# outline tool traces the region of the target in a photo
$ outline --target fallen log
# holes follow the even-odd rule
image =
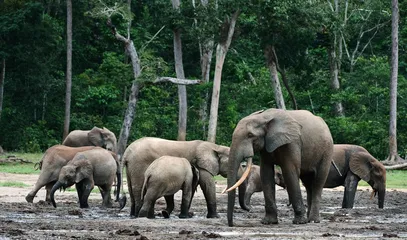
[[[385,166],[386,170],[403,170],[407,169],[407,163],[401,163],[403,164],[398,164],[389,166]]]

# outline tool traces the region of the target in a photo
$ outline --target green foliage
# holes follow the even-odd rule
[[[184,72],[187,79],[201,79],[199,45],[209,40],[214,40],[215,46],[223,36],[219,31],[225,29],[232,14],[239,8],[240,14],[233,40],[223,66],[217,137],[217,143],[229,146],[234,128],[240,119],[257,110],[275,107],[274,94],[271,87],[269,70],[265,67],[264,46],[271,44],[275,46],[280,67],[285,70],[291,88],[295,95],[299,108],[308,110],[324,118],[330,127],[335,143],[348,143],[362,145],[379,159],[386,159],[388,150],[389,86],[390,70],[389,66],[390,30],[388,26],[389,5],[380,0],[349,2],[349,19],[343,24],[344,11],[337,15],[333,14],[328,1],[210,1],[206,7],[198,0],[194,8],[191,2],[182,2],[179,13],[174,10],[170,1],[144,1],[132,2],[131,14],[125,3],[110,1],[77,1],[73,6],[74,17],[73,54],[73,79],[71,113],[71,129],[90,129],[94,126],[107,127],[119,136],[132,82],[134,78],[129,58],[124,51],[123,43],[116,40],[106,23],[106,17],[110,17],[118,32],[127,37],[128,21],[132,18],[130,36],[139,54],[142,72],[138,80],[141,86],[134,120],[128,143],[143,136],[154,136],[176,140],[178,121],[178,90],[176,85],[169,83],[152,84],[157,77],[167,76],[174,77],[173,29],[181,30]],[[7,150],[20,150],[30,152],[44,151],[47,147],[61,142],[64,117],[65,76],[65,11],[66,7],[64,2],[49,5],[44,1],[6,1],[0,5],[0,60],[6,58],[6,73],[3,108],[0,123],[0,145]],[[403,119],[407,114],[407,94],[405,40],[407,35],[405,3],[400,1],[400,71],[398,93],[398,138],[399,154],[407,156],[407,122]],[[206,95],[210,96],[213,87],[211,82],[187,87],[188,110],[187,139],[206,139],[205,127],[209,123],[201,121],[201,107],[206,104],[209,113],[210,102],[205,102]],[[331,91],[328,53],[334,30],[341,30],[349,53],[359,44],[363,46],[370,41],[363,54],[354,59],[356,63],[351,64],[344,47],[340,77],[341,90],[336,92]],[[335,117],[332,105],[341,100],[345,109],[345,117]],[[282,88],[287,108],[293,108],[285,87]],[[360,29],[373,29],[365,33],[363,39],[359,39]],[[210,79],[213,78],[215,58],[214,52]],[[381,27],[373,28],[378,23]]]

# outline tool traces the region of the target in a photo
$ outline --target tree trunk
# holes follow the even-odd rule
[[[130,57],[132,65],[134,79],[132,84],[129,97],[128,106],[126,110],[122,126],[119,137],[118,144],[118,148],[117,152],[120,162],[127,145],[128,138],[133,120],[136,114],[136,108],[140,87],[140,86],[137,80],[141,73],[140,59],[139,58],[133,42],[130,38],[126,38],[119,34],[109,18],[107,24],[111,29],[112,33],[116,39],[124,43],[126,52]],[[130,7],[130,1],[128,1],[129,9]]]
[[[213,47],[214,45],[213,34],[210,40],[206,40],[202,43],[200,39],[199,41],[200,55],[201,77],[203,83],[209,83],[210,73],[211,62],[213,54]],[[202,100],[199,113],[200,119],[202,126],[202,139],[207,139],[207,123],[208,113],[209,91],[210,90],[206,89],[202,96]],[[206,7],[208,4],[208,0],[201,0],[202,6]],[[193,5],[195,9],[195,1],[193,0]],[[196,23],[196,18],[195,21]]]
[[[179,110],[178,129],[178,135],[177,140],[182,141],[186,141],[187,114],[187,100],[186,85],[178,85]],[[185,78],[183,66],[182,48],[181,35],[180,29],[173,29],[174,38],[173,36],[174,49],[175,69],[177,78],[183,79]],[[173,8],[179,12],[180,0],[172,0]]]
[[[72,0],[67,0],[67,55],[66,76],[66,86],[65,107],[64,129],[63,136],[63,141],[69,132],[70,118],[71,97],[72,79]]]
[[[399,17],[398,0],[392,0],[392,52],[391,71],[390,94],[390,112],[389,135],[389,156],[388,161],[398,161],[400,157],[399,156],[397,150],[397,97],[398,59],[398,25]]]
[[[211,103],[209,124],[208,131],[208,141],[215,143],[216,139],[216,131],[217,125],[218,111],[220,91],[221,79],[223,64],[233,36],[237,19],[241,11],[237,10],[233,15],[230,21],[228,31],[227,37],[225,41],[218,43],[216,51],[216,66],[215,71],[213,88],[212,95],[212,99]]]
[[[5,76],[6,64],[6,60],[4,59],[2,59],[1,69],[0,78],[0,121],[1,119],[2,112],[3,106],[3,100],[4,88]]]
[[[267,67],[269,68],[270,73],[271,83],[274,93],[275,100],[276,102],[277,108],[282,109],[286,109],[284,98],[282,92],[280,83],[277,70],[277,61],[274,54],[275,50],[274,51],[274,46],[271,45],[267,45],[265,49],[265,54]]]
[[[340,85],[339,76],[341,67],[342,51],[342,43],[339,30],[334,29],[333,35],[333,39],[331,43],[331,47],[328,50],[328,54],[330,65],[330,76],[331,88],[333,91],[333,93],[337,93],[340,89]],[[334,103],[334,111],[336,116],[344,116],[344,111],[343,106],[341,101],[339,101]],[[339,13],[339,0],[334,0],[334,5],[332,9],[338,20],[340,18]]]

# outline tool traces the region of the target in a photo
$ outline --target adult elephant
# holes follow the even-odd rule
[[[88,208],[88,198],[95,185],[99,187],[103,200],[103,207],[112,207],[111,194],[111,190],[115,177],[117,177],[118,187],[116,195],[116,200],[119,199],[121,180],[121,173],[118,160],[116,154],[103,148],[97,147],[97,148],[77,153],[72,160],[67,163],[64,167],[62,167],[57,181],[52,188],[50,194],[50,199],[54,207],[56,207],[56,203],[54,197],[55,191],[61,188],[65,189],[75,184],[77,190],[80,206],[82,208]]]
[[[386,189],[386,170],[383,164],[375,158],[364,148],[358,145],[336,144],[334,146],[334,153],[333,158],[341,174],[331,166],[328,177],[324,186],[326,188],[332,188],[340,186],[345,186],[344,195],[342,204],[342,208],[353,208],[355,195],[359,181],[362,179],[368,183],[373,189],[373,193],[378,194],[378,207],[383,209]]]
[[[154,211],[155,201],[163,195],[167,203],[166,209],[162,213],[165,218],[169,218],[170,215],[174,208],[174,194],[181,190],[182,190],[182,194],[181,211],[178,218],[190,218],[189,211],[194,193],[198,185],[199,179],[199,171],[184,158],[168,156],[164,156],[155,160],[147,169],[145,173],[142,194],[143,205],[139,213],[139,217],[155,218]]]
[[[50,192],[53,186],[57,182],[58,178],[61,168],[67,164],[77,153],[95,148],[94,146],[76,147],[70,147],[62,145],[55,145],[47,149],[39,163],[39,167],[41,171],[38,179],[35,185],[33,190],[29,192],[25,198],[27,202],[32,203],[34,198],[39,190],[46,185],[46,201],[51,203],[50,196]]]
[[[92,130],[74,130],[69,133],[63,142],[62,145],[73,147],[90,146],[97,146],[105,148],[110,151],[117,152],[117,140],[115,134],[108,129],[104,127],[103,128],[93,127]]]
[[[383,209],[386,190],[386,170],[383,164],[375,158],[364,148],[358,145],[340,144],[335,144],[334,147],[333,159],[338,169],[332,164],[326,181],[323,188],[334,188],[340,186],[344,186],[344,194],[342,204],[342,208],[353,208],[354,204],[355,194],[357,189],[358,183],[361,179],[367,182],[373,189],[372,195],[373,194],[378,196],[378,207]],[[260,169],[255,165],[254,165],[247,180],[247,188],[245,196],[245,202],[247,206],[250,206],[250,199],[253,193],[262,191],[260,176]],[[285,188],[284,180],[282,177],[276,181],[276,184],[284,188]]]
[[[131,207],[130,216],[134,217],[138,217],[142,203],[141,199],[142,193],[142,188],[144,180],[144,174],[149,165],[156,159],[164,155],[185,158],[193,165],[197,167],[199,171],[199,184],[206,199],[208,212],[206,217],[211,218],[218,217],[216,206],[216,187],[213,177],[219,174],[225,177],[227,176],[229,147],[227,147],[204,141],[199,140],[187,141],[175,141],[158,138],[148,137],[144,137],[133,142],[127,147],[123,155],[123,163],[126,168],[127,174],[127,182],[131,200]]]
[[[264,224],[278,224],[275,196],[275,164],[280,166],[287,188],[288,194],[294,209],[294,224],[300,224],[310,222],[320,222],[319,212],[322,189],[328,174],[333,152],[333,140],[328,127],[322,118],[316,116],[306,110],[291,110],[269,109],[256,112],[240,120],[235,129],[233,135],[229,158],[228,187],[228,225],[233,227],[233,214],[235,199],[235,189],[247,176],[252,164],[252,158],[256,150],[260,152],[261,159],[260,170],[265,202],[265,217],[260,221]],[[300,177],[307,191],[307,197],[308,211],[306,216],[299,183]],[[241,179],[236,184],[236,176],[240,163],[244,160],[248,160],[247,168]]]

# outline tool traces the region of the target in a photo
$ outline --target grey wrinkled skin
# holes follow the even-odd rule
[[[40,189],[45,186],[46,188],[46,201],[50,203],[50,192],[53,186],[57,182],[58,178],[61,168],[67,164],[77,153],[95,148],[94,146],[76,147],[70,147],[62,145],[55,145],[46,150],[39,164],[39,167],[41,171],[38,179],[34,187],[34,189],[27,194],[26,199],[27,202],[32,203],[35,196]]]
[[[219,174],[225,177],[227,176],[229,147],[227,147],[204,141],[199,140],[187,141],[176,141],[150,137],[144,137],[133,142],[127,147],[123,155],[123,164],[126,168],[127,174],[127,182],[129,190],[131,204],[130,217],[138,217],[142,204],[141,198],[142,194],[142,188],[144,180],[144,174],[149,165],[156,159],[162,156],[171,156],[185,158],[199,170],[199,184],[206,199],[208,212],[207,213],[207,218],[214,218],[219,217],[216,207],[216,186],[213,177]]]
[[[240,120],[233,133],[229,157],[228,188],[236,183],[237,172],[241,162],[253,157],[255,153],[260,153],[260,173],[265,201],[265,216],[262,220],[262,224],[278,224],[277,207],[275,200],[275,165],[280,166],[294,211],[293,224],[301,224],[309,222],[321,222],[319,213],[322,190],[329,171],[333,150],[333,141],[329,128],[323,119],[305,110],[292,110],[269,109],[262,111],[258,111]],[[235,190],[228,191],[228,225],[233,227],[233,214],[235,198]],[[299,178],[302,181],[307,191],[307,203],[308,208],[306,212],[301,193]]]
[[[146,170],[144,176],[144,181],[142,191],[142,196],[143,204],[138,217],[143,217],[154,218],[154,208],[156,200],[161,197],[164,196],[167,201],[167,207],[162,213],[165,218],[169,218],[170,215],[174,208],[174,194],[181,190],[182,190],[182,196],[181,211],[178,218],[191,218],[189,211],[194,193],[198,185],[199,177],[199,173],[197,169],[189,163],[188,159],[169,156],[163,156],[154,161]]]
[[[117,140],[115,134],[105,127],[101,128],[95,127],[90,130],[77,130],[71,131],[63,141],[62,145],[74,147],[89,146],[97,146],[105,148],[110,151],[117,153]]]
[[[69,187],[75,184],[77,190],[80,206],[81,208],[85,208],[89,207],[88,202],[88,198],[94,186],[99,186],[103,201],[102,206],[105,207],[112,207],[111,192],[112,186],[115,178],[117,178],[120,186],[120,180],[121,180],[119,164],[115,153],[99,147],[89,150],[77,153],[72,160],[67,163],[61,170],[57,181],[51,190],[50,197],[52,203],[56,208],[56,204],[54,198],[55,191],[62,187],[63,188]],[[118,189],[117,198],[119,197],[120,188]]]

